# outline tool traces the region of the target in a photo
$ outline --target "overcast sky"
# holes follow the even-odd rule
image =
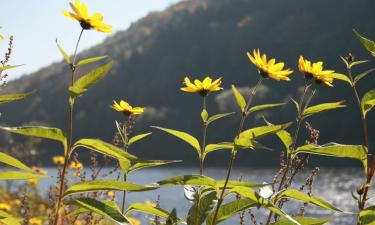
[[[12,0],[2,5],[0,17],[1,34],[7,39],[10,35],[14,35],[14,50],[10,64],[25,64],[25,66],[13,69],[9,74],[11,79],[33,72],[53,62],[61,60],[61,56],[56,48],[55,39],[58,38],[61,45],[71,54],[80,29],[78,22],[69,19],[62,15],[61,10],[71,10],[67,0]],[[88,6],[89,13],[99,12],[104,15],[104,22],[113,26],[114,32],[128,28],[131,23],[143,17],[152,11],[161,10],[180,0],[84,0]],[[85,34],[80,46],[80,51],[103,41],[109,35],[93,31],[85,32]],[[7,40],[0,42],[1,56],[7,47]]]

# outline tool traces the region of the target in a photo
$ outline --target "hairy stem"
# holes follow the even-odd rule
[[[65,183],[65,178],[67,171],[68,163],[71,152],[72,147],[73,127],[73,112],[74,104],[69,102],[69,106],[67,124],[67,148],[65,154],[65,159],[63,169],[60,178],[59,192],[54,221],[54,225],[58,225],[59,219],[60,213],[59,213],[62,203],[62,199],[64,191]],[[75,64],[77,53],[78,48],[84,29],[82,29],[79,35],[75,48],[72,64],[70,65],[71,71],[71,86],[74,85],[74,79],[76,68],[75,69]]]
[[[225,181],[216,207],[213,218],[213,222],[212,225],[216,225],[216,222],[219,209],[223,202],[224,198],[224,194],[227,187],[228,182],[230,178],[231,172],[233,167],[233,163],[235,159],[237,150],[233,147],[230,160],[228,164],[227,173]],[[244,123],[248,115],[247,111],[252,103],[254,97],[257,91],[263,80],[263,79],[261,76],[256,86],[253,88],[247,101],[247,103],[244,112],[242,112],[240,123],[235,139],[239,137],[243,129],[244,125]]]

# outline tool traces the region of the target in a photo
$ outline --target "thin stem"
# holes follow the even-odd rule
[[[207,125],[208,126],[206,121],[203,121],[202,141],[201,149],[200,162],[200,175],[203,175],[204,163],[204,157],[203,157],[206,144],[207,129]],[[203,107],[202,105],[203,110],[206,110],[207,106],[206,105],[206,96],[204,96],[203,99]]]
[[[228,164],[227,173],[225,181],[215,210],[213,218],[213,222],[212,225],[216,225],[216,222],[219,209],[223,202],[224,198],[224,194],[227,187],[228,182],[230,178],[231,172],[233,167],[233,163],[235,159],[237,150],[233,147],[230,160]],[[252,103],[254,97],[257,91],[263,80],[263,79],[261,76],[257,84],[252,90],[248,99],[244,112],[242,112],[240,123],[235,139],[239,137],[243,129],[244,125],[244,123],[248,115],[247,111]]]
[[[68,130],[67,139],[67,148],[65,154],[65,159],[63,168],[62,172],[60,176],[60,183],[58,199],[55,215],[54,223],[52,224],[56,225],[58,224],[60,213],[59,213],[62,203],[62,199],[64,191],[65,183],[65,175],[66,177],[68,163],[71,152],[72,147],[73,127],[73,110],[74,104],[69,102],[69,106],[67,124],[67,132]],[[71,67],[71,85],[75,84],[74,83],[75,67],[75,63],[77,54],[77,50],[83,33],[84,29],[82,29],[79,35],[76,45],[73,57],[73,61]]]
[[[123,135],[121,136],[124,136],[125,140],[123,140],[123,147],[125,152],[129,152],[128,151],[129,144],[128,146],[129,141],[129,137],[128,128],[132,122],[131,123],[132,118],[130,117],[128,117],[128,119],[126,123],[124,124],[123,129]],[[125,211],[126,197],[126,192],[124,189],[123,193],[122,204],[121,211],[123,215]],[[127,173],[124,171],[123,181],[126,182],[127,180]]]

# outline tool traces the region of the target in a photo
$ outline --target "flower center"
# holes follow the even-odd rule
[[[85,20],[81,20],[79,21],[82,28],[83,29],[88,30],[92,28],[91,24],[87,21]]]

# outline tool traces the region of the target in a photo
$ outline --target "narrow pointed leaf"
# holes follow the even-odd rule
[[[321,219],[319,218],[303,217],[293,217],[293,219],[294,219],[300,223],[304,225],[322,225],[332,221],[333,220],[329,218],[325,218]],[[271,225],[292,225],[296,224],[292,222],[287,219],[283,219],[274,223],[271,223]]]
[[[178,176],[170,178],[165,179],[157,182],[158,185],[163,186],[171,186],[188,185],[192,185],[209,186],[213,187],[217,184],[216,183],[215,179],[208,177],[200,175],[181,175],[183,176]]]
[[[343,104],[343,101],[338,101],[340,102],[326,103],[320,104],[306,108],[303,112],[301,117],[304,119],[310,116],[320,113],[335,109],[340,108],[346,107],[347,106]]]
[[[76,148],[81,147],[89,149],[106,155],[117,159],[128,160],[133,161],[137,161],[138,159],[137,157],[131,154],[126,152],[119,148],[111,144],[105,142],[99,139],[82,139],[78,141],[73,145],[73,150],[78,149]]]
[[[122,225],[131,225],[131,224],[124,215],[122,215],[120,211],[116,208],[113,207],[109,204],[105,202],[90,198],[78,198],[80,199],[75,199],[71,200],[68,204],[71,205],[75,205],[86,209],[104,217],[114,221]]]
[[[147,133],[141,134],[140,134],[133,137],[129,139],[128,144],[128,146],[130,146],[134,143],[152,134],[152,132]]]
[[[217,114],[212,116],[208,118],[207,123],[208,124],[209,124],[219,119],[226,117],[235,113],[236,112],[231,112],[229,113]]]
[[[366,38],[361,35],[355,30],[353,30],[357,37],[361,43],[371,54],[371,55],[375,57],[375,42]]]
[[[0,66],[0,71],[3,71],[11,69],[22,66],[24,65],[9,65],[7,66]]]
[[[103,59],[107,58],[107,56],[98,56],[100,57],[95,57],[82,60],[79,61],[77,65],[78,66],[79,66],[83,65],[88,64],[99,61]]]
[[[344,81],[348,83],[352,86],[353,85],[350,79],[347,75],[335,73],[331,75],[333,76],[332,77],[336,79]]]
[[[354,78],[354,84],[355,84],[360,80],[370,73],[375,70],[375,68],[368,70],[358,75]]]
[[[0,162],[16,168],[29,172],[33,172],[33,170],[29,167],[24,164],[20,161],[13,157],[7,154],[0,152]]]
[[[213,144],[209,144],[205,147],[204,154],[205,155],[211,152],[219,150],[228,149],[232,149],[234,147],[234,143],[232,142],[220,142],[222,143]]]
[[[363,114],[364,118],[368,112],[375,106],[375,89],[369,91],[362,97],[361,104],[362,109],[364,116]]]
[[[67,63],[70,65],[72,64],[71,60],[69,56],[65,51],[59,44],[57,40],[56,39],[56,43],[59,51]]]
[[[137,192],[153,190],[159,187],[151,186],[144,186],[131,183],[122,181],[110,180],[90,180],[92,181],[87,181],[74,184],[69,187],[68,188],[64,193],[64,197],[66,197],[73,194],[86,193],[84,192],[106,191],[110,190],[117,191],[122,191]]]
[[[7,171],[5,172],[0,172],[0,180],[19,180],[36,179],[46,178],[49,176],[38,174],[26,172],[11,171]]]
[[[152,215],[159,216],[163,218],[168,218],[169,214],[168,211],[164,210],[160,208],[154,207],[150,205],[142,203],[132,203],[134,204],[130,204],[126,210],[125,215],[133,211],[137,211]]]
[[[281,130],[276,133],[276,134],[285,146],[285,150],[289,151],[291,146],[292,146],[293,142],[293,138],[291,134],[285,130]],[[273,126],[273,124],[268,121],[264,118],[265,122],[270,126]]]
[[[175,130],[165,128],[154,126],[152,127],[161,130],[170,134],[184,141],[190,145],[197,151],[198,155],[201,155],[201,148],[199,142],[196,138],[191,135],[187,133]]]
[[[251,107],[248,111],[248,113],[250,113],[261,110],[272,108],[284,105],[287,103],[279,103],[277,104],[267,104],[255,106]]]
[[[150,167],[154,167],[158,166],[165,165],[178,162],[182,162],[179,160],[150,160],[148,161],[139,161],[137,162],[129,168],[129,172],[133,172],[133,171],[141,169]]]
[[[6,103],[18,100],[20,100],[27,97],[32,95],[35,94],[35,91],[31,91],[33,92],[23,93],[21,93],[5,95],[0,95],[0,104]]]
[[[199,225],[203,224],[211,210],[214,208],[217,198],[217,192],[213,191],[199,198],[199,201],[196,201],[191,207],[188,212],[187,219],[187,225]]]
[[[361,211],[360,211],[359,215],[359,219],[361,223],[361,225],[375,225],[375,206],[371,206],[367,208]]]
[[[243,96],[237,89],[235,86],[235,85],[232,84],[232,89],[237,103],[239,107],[240,107],[242,112],[245,112],[246,104],[246,102]]]
[[[299,104],[296,100],[291,97],[290,99],[294,105],[298,114],[300,113],[300,108]]]

